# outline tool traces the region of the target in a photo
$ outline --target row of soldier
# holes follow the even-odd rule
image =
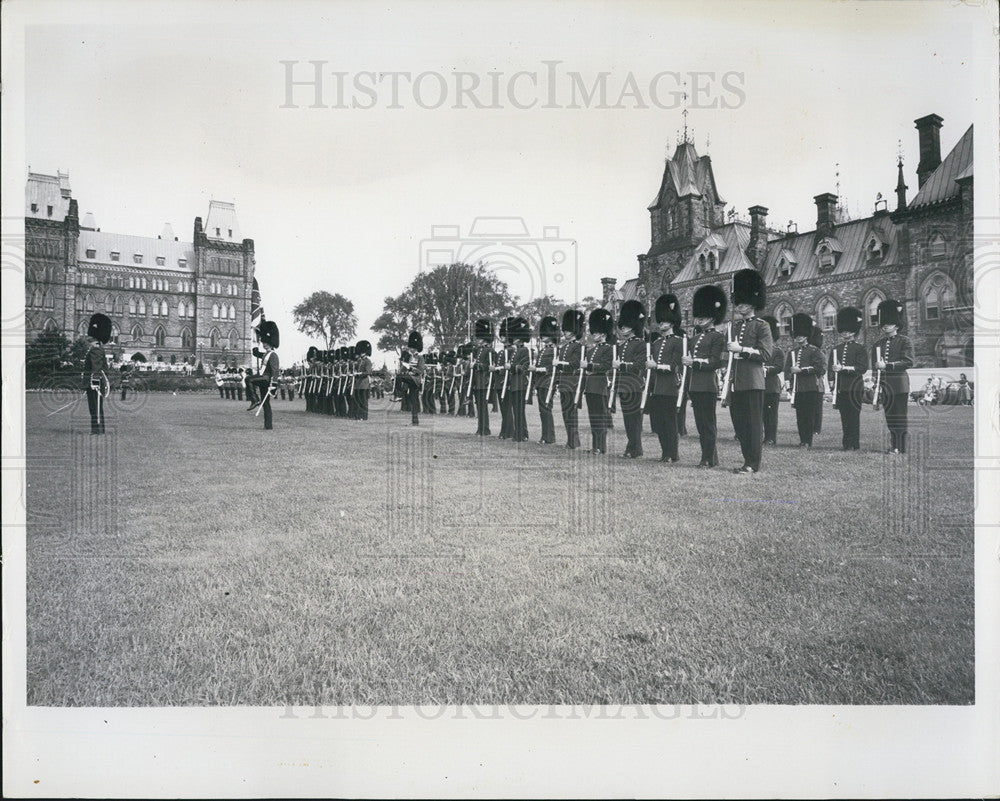
[[[215,374],[215,382],[221,399],[243,401],[247,383],[252,381],[255,375],[254,371],[248,367],[243,369],[233,367],[217,370]],[[292,373],[287,371],[275,380],[274,397],[294,402],[300,379]],[[247,392],[246,396],[247,400],[253,400],[251,393]]]
[[[369,398],[374,382],[376,396],[381,396],[381,382],[372,378],[371,343],[362,339],[356,345],[339,347],[332,350],[321,351],[312,346],[309,350],[299,381],[299,388],[306,401],[306,411],[358,420],[368,420],[369,410]]]
[[[692,302],[693,333],[683,331],[680,303],[672,293],[657,298],[649,331],[645,306],[634,299],[623,304],[616,324],[607,309],[567,310],[560,321],[546,316],[539,323],[537,352],[529,346],[533,331],[524,317],[505,318],[496,330],[488,318],[475,321],[474,340],[445,355],[439,383],[437,363],[424,357],[421,333],[413,331],[402,354],[398,378],[415,426],[427,392],[440,393],[449,408],[476,414],[478,436],[490,436],[490,401],[496,394],[502,419],[499,438],[522,443],[529,438],[524,407],[538,401],[542,445],[555,444],[554,405],[557,396],[569,449],[579,448],[579,413],[585,401],[590,424],[590,452],[604,455],[616,405],[621,407],[627,443],[623,458],[642,457],[642,415],[647,413],[661,447],[660,462],[678,462],[678,440],[687,403],[692,405],[701,448],[700,468],[718,465],[716,409],[719,402],[728,407],[744,461],[734,472],[752,475],[761,469],[762,445],[776,443],[778,404],[783,390],[790,395],[802,448],[809,448],[819,428],[827,379],[841,418],[844,450],[860,450],[860,414],[865,395],[864,375],[871,366],[875,387],[873,406],[883,406],[890,435],[889,453],[906,453],[907,369],[913,365],[912,343],[898,331],[904,320],[902,304],[890,299],[880,304],[877,315],[882,336],[869,351],[856,341],[864,321],[860,309],[842,308],[837,317],[838,342],[826,355],[817,345],[821,332],[806,313],[792,318],[793,346],[786,355],[777,345],[778,323],[774,318],[758,316],[766,304],[765,284],[757,270],[745,269],[733,275],[732,320],[726,321],[729,304],[724,290],[714,286],[700,287]],[[493,346],[497,334],[504,346],[498,353]]]

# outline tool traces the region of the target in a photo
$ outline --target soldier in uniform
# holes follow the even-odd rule
[[[690,345],[688,355],[682,357],[682,364],[689,368],[688,390],[700,442],[701,452],[700,468],[712,468],[718,464],[716,407],[719,391],[716,371],[722,366],[726,345],[726,337],[715,328],[725,318],[728,304],[723,289],[713,285],[705,285],[695,292],[692,304],[692,315],[695,326],[695,333]]]
[[[864,316],[861,310],[854,307],[845,307],[838,311],[836,323],[840,341],[829,353],[828,374],[832,376],[834,403],[840,414],[843,434],[842,445],[844,450],[860,450],[860,415],[864,394],[864,375],[868,368],[868,355],[866,349],[855,340],[863,326]]]
[[[125,401],[127,397],[127,392],[130,385],[130,381],[131,369],[127,363],[123,363],[120,369],[121,377],[121,400]]]
[[[650,420],[653,432],[657,434],[661,448],[660,462],[676,463],[679,459],[677,417],[679,385],[679,374],[682,368],[683,346],[682,318],[678,299],[672,294],[663,294],[655,301],[654,316],[660,331],[660,337],[651,348],[650,357],[644,366],[651,371],[651,384],[647,403],[650,411]]]
[[[622,411],[627,443],[623,458],[640,458],[643,454],[641,438],[643,418],[642,399],[648,349],[643,337],[647,312],[641,301],[629,300],[623,303],[619,313],[618,327],[621,334],[618,354],[620,359],[612,365],[618,372],[619,397]]]
[[[424,361],[421,353],[423,349],[422,335],[417,331],[411,331],[408,338],[407,348],[403,349],[401,356],[400,367],[397,379],[403,382],[403,388],[411,415],[411,424],[415,426],[419,425],[419,413],[421,406],[421,386],[424,370]]]
[[[612,370],[612,346],[608,340],[613,334],[614,320],[610,312],[600,307],[589,312],[588,327],[590,335],[590,351],[585,353],[585,370],[586,374],[584,389],[590,426],[592,443],[590,452],[594,455],[607,453],[607,435],[611,421],[609,398],[609,381]]]
[[[498,335],[502,346],[502,350],[493,368],[494,374],[494,386],[497,391],[501,417],[501,426],[498,438],[504,440],[513,437],[513,423],[508,394],[511,353],[510,328],[513,318],[507,317],[500,321]]]
[[[112,323],[109,317],[101,313],[95,313],[90,318],[87,335],[92,340],[84,360],[84,373],[87,384],[86,393],[91,421],[91,435],[105,434],[104,402],[110,391],[110,383],[106,372],[108,368],[106,355],[103,346],[110,342],[112,331]]]
[[[424,361],[426,367],[421,394],[421,403],[422,411],[426,414],[435,414],[434,391],[436,384],[436,379],[438,364],[437,356],[433,349],[430,349],[426,355]]]
[[[893,454],[906,454],[907,417],[909,394],[909,382],[907,370],[914,365],[914,349],[910,339],[898,331],[905,319],[903,303],[889,298],[879,304],[877,314],[882,336],[874,345],[871,352],[873,369],[880,372],[879,383],[882,404],[890,437],[890,444],[887,452]]]
[[[774,316],[764,316],[763,318],[769,325],[774,344],[770,360],[764,365],[765,379],[764,408],[763,414],[764,426],[764,445],[775,445],[778,425],[778,416],[782,385],[781,376],[784,370],[785,362],[785,355],[783,349],[778,346],[779,333],[778,322]]]
[[[733,415],[744,461],[743,466],[733,469],[738,474],[754,474],[760,471],[763,433],[763,397],[765,386],[763,365],[770,359],[773,343],[769,325],[756,314],[765,307],[766,292],[763,276],[754,269],[742,269],[733,275],[733,297],[734,311],[741,319],[733,328],[734,337],[727,345],[727,351],[733,354],[733,378],[732,397]]]
[[[224,376],[221,368],[216,368],[214,375],[215,380],[219,393],[221,399],[225,399]]]
[[[817,434],[821,433],[823,413],[826,390],[825,379],[820,379],[818,382],[821,395],[820,402],[817,408],[814,421],[815,427],[814,433]],[[810,335],[809,344],[819,350],[825,365],[827,356],[823,351],[824,336],[820,327],[813,322],[812,330]]]
[[[556,363],[558,370],[557,378],[562,414],[567,434],[567,449],[576,449],[580,446],[576,394],[582,363],[584,347],[582,340],[584,335],[584,315],[582,311],[570,309],[563,313],[561,329],[568,335],[560,346]]]
[[[260,324],[260,337],[264,352],[260,374],[252,380],[255,385],[256,393],[260,399],[256,405],[263,405],[264,421],[264,430],[273,430],[273,423],[269,387],[280,379],[280,366],[276,349],[279,344],[279,331],[277,326],[273,321],[265,320]]]
[[[475,336],[478,342],[475,348],[472,381],[472,390],[478,418],[476,436],[491,436],[488,404],[493,381],[493,352],[492,348],[493,332],[492,322],[488,319],[477,319],[474,326]]]
[[[530,340],[531,326],[527,319],[514,316],[508,324],[508,337],[511,343],[509,370],[507,390],[507,399],[511,423],[511,435],[514,442],[526,442],[529,438],[526,416],[526,392],[531,359],[527,344]]]
[[[552,402],[549,398],[550,389],[554,380],[554,365],[556,358],[557,345],[559,337],[559,322],[554,316],[545,316],[539,322],[539,338],[540,346],[538,359],[534,368],[535,374],[534,384],[537,395],[539,414],[542,432],[539,444],[543,445],[554,444],[556,439],[553,415]]]
[[[357,410],[357,420],[368,420],[370,379],[372,371],[372,364],[371,359],[372,347],[370,341],[362,340],[356,344],[355,349],[357,359],[355,385],[355,399]]]
[[[816,428],[815,416],[818,408],[823,403],[823,377],[825,373],[825,362],[822,351],[810,343],[814,326],[812,319],[808,314],[798,313],[792,317],[792,333],[794,345],[786,357],[785,374],[793,383],[792,402],[795,408],[797,426],[800,439],[800,448],[811,448]]]

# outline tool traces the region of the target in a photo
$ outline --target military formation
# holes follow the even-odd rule
[[[331,350],[319,350],[314,347],[309,348],[298,382],[298,392],[305,398],[306,412],[359,420],[368,420],[373,368],[371,359],[372,349],[370,342],[362,340],[351,346],[341,346]]]

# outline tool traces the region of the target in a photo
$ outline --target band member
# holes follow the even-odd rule
[[[821,395],[820,403],[817,408],[814,421],[815,425],[814,433],[817,434],[821,433],[823,413],[826,389],[824,379],[818,382]],[[821,351],[825,366],[827,355],[822,351],[824,339],[822,331],[814,322],[810,336],[809,344]]]
[[[127,393],[130,383],[131,369],[128,364],[123,363],[120,369],[121,377],[121,400],[125,401],[127,397]]]
[[[254,408],[262,404],[264,417],[264,430],[273,430],[272,410],[270,401],[271,395],[270,389],[280,378],[280,366],[276,349],[279,344],[279,331],[277,326],[273,321],[265,320],[260,324],[260,338],[264,353],[260,374],[253,379],[257,395],[260,399]]]
[[[864,323],[863,311],[854,307],[846,307],[839,310],[836,323],[840,341],[829,353],[828,375],[833,377],[834,404],[840,414],[843,433],[842,445],[844,450],[860,450],[860,415],[864,392],[863,376],[868,369],[868,355],[866,349],[855,340]]]
[[[612,372],[612,345],[607,341],[613,334],[614,321],[610,312],[603,308],[598,308],[591,311],[588,320],[588,327],[590,335],[590,349],[585,351],[585,379],[584,389],[591,432],[591,454],[605,454],[607,450],[607,432],[610,428],[611,418],[609,406],[609,379]]]
[[[640,458],[643,454],[641,438],[643,410],[641,406],[646,373],[647,347],[643,337],[646,318],[646,310],[642,303],[636,300],[628,300],[623,303],[619,313],[618,325],[621,342],[618,347],[619,360],[612,365],[618,372],[619,399],[622,411],[627,443],[623,458]]]
[[[792,404],[795,409],[797,426],[800,440],[799,448],[811,448],[816,428],[815,419],[818,407],[823,403],[823,377],[825,373],[825,361],[822,351],[810,343],[814,326],[812,319],[808,314],[798,313],[792,316],[792,333],[794,345],[786,357],[785,375],[790,377]]]
[[[785,365],[785,353],[777,344],[779,337],[778,320],[772,316],[765,316],[761,318],[769,324],[774,345],[770,359],[764,366],[765,378],[764,407],[763,415],[764,427],[764,444],[776,445],[778,423],[778,416],[782,386],[782,375]]]
[[[907,406],[909,395],[909,382],[907,370],[914,365],[914,349],[910,339],[898,331],[905,320],[903,303],[895,300],[885,300],[878,305],[878,321],[882,336],[871,349],[873,370],[879,371],[877,378],[880,397],[875,400],[883,405],[890,441],[887,453],[906,454]]]
[[[86,393],[91,421],[91,435],[105,434],[104,403],[110,391],[110,383],[106,372],[108,368],[106,356],[103,346],[110,342],[112,331],[112,323],[109,317],[101,313],[91,315],[87,336],[92,340],[84,361],[84,374],[87,385]]]
[[[477,342],[474,358],[472,381],[472,388],[477,414],[477,426],[476,435],[481,436],[491,436],[488,404],[492,390],[493,378],[493,352],[492,348],[493,334],[492,322],[486,318],[475,320],[474,331]]]
[[[502,344],[502,350],[493,368],[494,374],[494,385],[497,390],[501,416],[501,427],[498,438],[504,440],[513,437],[513,423],[508,395],[510,371],[510,363],[512,352],[509,329],[514,318],[509,317],[501,320],[498,333],[499,338]]]
[[[718,399],[719,389],[716,371],[723,365],[726,342],[726,336],[714,328],[726,317],[728,302],[724,291],[715,285],[705,285],[696,291],[693,298],[692,309],[695,331],[686,356],[682,357],[682,364],[689,367],[688,389],[700,442],[701,452],[700,468],[712,468],[718,464],[716,406]]]
[[[219,394],[221,399],[225,399],[224,376],[221,368],[216,368],[214,375]]]
[[[515,316],[508,325],[508,337],[512,343],[507,390],[507,396],[512,429],[511,433],[514,442],[526,442],[529,438],[526,416],[526,393],[530,364],[530,356],[527,345],[531,335],[531,327],[527,319]]]
[[[659,327],[660,337],[652,346],[650,356],[645,365],[651,372],[651,384],[647,403],[650,413],[650,420],[653,432],[657,434],[661,448],[660,462],[678,462],[678,439],[677,416],[679,385],[679,376],[681,369],[684,343],[679,300],[672,294],[664,294],[657,298],[654,308],[654,318]]]
[[[584,315],[582,311],[568,308],[563,315],[561,329],[567,336],[559,347],[557,358],[557,389],[559,393],[563,420],[567,435],[567,449],[576,449],[580,446],[577,399],[576,398],[583,367],[582,362],[584,347],[583,341],[584,333]]]
[[[770,359],[773,343],[770,326],[756,314],[766,306],[766,291],[763,276],[753,268],[736,271],[733,277],[733,301],[735,314],[741,319],[733,325],[733,339],[727,343],[727,351],[733,354],[732,397],[733,415],[744,461],[742,466],[734,469],[734,473],[753,474],[760,471],[763,433],[763,397],[765,385],[763,365]]]
[[[556,439],[550,392],[555,376],[554,367],[559,336],[559,322],[555,317],[545,316],[539,322],[539,337],[540,345],[538,359],[534,369],[535,373],[534,384],[537,396],[539,415],[542,431],[539,445],[555,444]]]
[[[423,346],[422,335],[417,331],[411,331],[408,337],[407,348],[402,350],[398,380],[402,381],[405,394],[408,399],[408,404],[411,414],[411,424],[415,426],[419,425],[419,413],[421,406],[421,385],[424,375],[425,366],[422,354]]]
[[[357,419],[362,420],[368,420],[370,379],[372,371],[372,364],[371,359],[372,347],[370,342],[366,340],[360,340],[355,347],[356,356],[355,399],[357,411]]]

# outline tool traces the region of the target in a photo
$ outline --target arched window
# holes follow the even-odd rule
[[[885,295],[880,290],[875,290],[869,294],[865,302],[864,307],[868,327],[878,327],[878,306],[885,299]]]
[[[154,332],[155,343],[157,347],[163,347],[165,343],[165,339],[166,335],[165,329],[161,326],[157,326]]]
[[[129,299],[128,308],[130,316],[136,314],[137,304],[136,306],[136,301],[134,297]]]
[[[58,331],[58,326],[55,320],[49,317],[43,325],[44,330],[48,332],[53,332]]]
[[[210,332],[209,338],[210,340],[210,348],[217,348],[219,340],[219,331],[214,327]]]
[[[120,331],[118,325],[113,323],[112,326],[111,338],[111,342],[117,345],[119,343]]]
[[[131,340],[134,342],[140,342],[144,335],[142,327],[138,325],[134,325],[131,330]]]
[[[183,319],[186,315],[186,303],[181,299],[178,303],[178,317]]]
[[[791,336],[791,331],[792,317],[794,312],[791,306],[787,303],[783,302],[776,307],[774,315],[778,322],[779,335]]]
[[[144,298],[139,298],[138,303],[138,314],[142,315],[146,315],[146,306]]]
[[[947,243],[943,236],[939,233],[934,233],[931,237],[929,243],[929,253],[931,257],[942,257],[947,255]]]
[[[165,299],[161,301],[160,308],[160,312],[161,316],[165,317],[169,316],[169,312],[168,305],[167,301]]]
[[[711,252],[708,254],[709,270],[714,272],[717,268],[717,261],[716,256],[714,252]]]
[[[219,319],[219,306],[217,303],[213,303],[212,308],[212,319]]]
[[[121,297],[116,295],[113,301],[113,313],[118,315],[122,314],[123,307],[123,303]]]
[[[698,263],[699,265],[698,270],[699,274],[703,274],[706,270],[706,256],[704,253],[699,256]]]
[[[78,326],[78,335],[81,337],[86,337],[88,333],[89,327],[89,319],[82,319]]]
[[[239,340],[239,334],[235,329],[231,329],[229,333],[228,340],[230,350],[234,350],[237,348]]]
[[[931,321],[940,319],[944,312],[955,306],[955,294],[953,281],[942,273],[935,273],[925,281],[922,293],[926,320]]]
[[[113,312],[113,296],[109,294],[105,298],[105,311],[109,314]]]
[[[183,328],[181,334],[181,344],[183,348],[188,349],[192,348],[192,336],[191,331],[187,328]]]
[[[42,305],[43,294],[40,287],[35,287],[31,294],[29,305],[36,307],[41,307]]]
[[[837,308],[836,302],[829,298],[823,298],[817,306],[817,319],[823,331],[832,331],[836,328]]]
[[[232,320],[236,320],[236,310],[234,306],[230,304],[228,308],[228,318]]]
[[[86,311],[90,312],[94,311],[95,306],[94,299],[92,295],[88,293],[85,297],[84,306]]]

